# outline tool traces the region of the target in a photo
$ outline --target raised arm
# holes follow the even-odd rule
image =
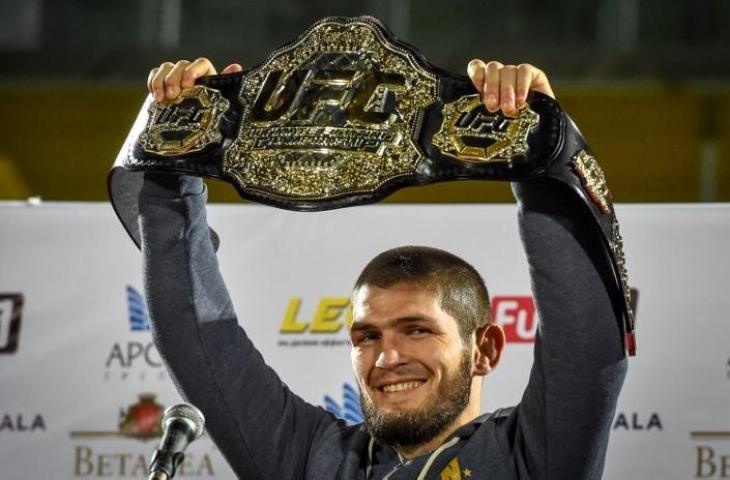
[[[529,382],[518,410],[518,431],[513,445],[524,445],[524,462],[534,478],[601,479],[609,434],[616,404],[627,366],[621,329],[618,321],[610,270],[595,227],[586,209],[564,185],[547,179],[515,185],[514,190],[520,205],[520,229],[530,269],[533,291],[541,321],[536,340],[534,362]]]
[[[322,409],[308,404],[290,391],[263,359],[239,325],[220,272],[206,220],[206,190],[200,178],[147,174],[139,198],[145,289],[155,343],[181,394],[205,413],[208,431],[238,476],[251,479],[302,478],[310,451],[326,428],[334,425],[334,419]]]
[[[606,255],[601,246],[600,234],[586,207],[567,186],[547,178],[512,185],[518,202],[520,231],[529,265],[533,291],[541,322],[538,329],[533,368],[521,403],[507,423],[508,439],[520,476],[536,479],[599,479],[602,474],[608,438],[618,396],[626,372],[623,333],[617,319],[622,313],[614,308],[620,302]],[[469,74],[491,112],[501,108],[506,115],[515,115],[525,104],[528,90],[533,89],[554,97],[548,79],[541,70],[526,64],[515,66],[476,60],[469,64]]]

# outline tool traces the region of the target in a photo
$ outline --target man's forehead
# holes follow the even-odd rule
[[[420,308],[428,309],[439,308],[438,303],[437,293],[431,286],[414,282],[400,282],[387,287],[381,287],[369,284],[363,285],[353,291],[352,303],[353,315],[356,321],[374,311],[406,310],[411,309],[416,310]]]
[[[381,297],[398,295],[428,298],[435,298],[439,292],[436,287],[426,282],[407,281],[403,281],[386,286],[380,286],[372,284],[364,284],[353,290],[353,301],[368,302]]]

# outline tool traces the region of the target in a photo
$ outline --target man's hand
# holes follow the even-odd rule
[[[555,98],[553,91],[544,72],[530,64],[510,65],[504,65],[497,61],[491,61],[487,63],[479,59],[474,59],[468,63],[467,72],[477,90],[482,96],[483,101],[488,111],[494,113],[501,109],[506,116],[515,117],[520,109],[526,105],[526,100],[529,90],[534,90]]]
[[[202,76],[213,75],[217,73],[215,68],[209,59],[201,57],[192,62],[185,60],[180,60],[174,64],[170,62],[165,62],[150,71],[147,82],[148,89],[158,103],[176,98],[180,93],[182,89],[193,87],[195,81]],[[242,66],[236,63],[227,66],[221,73],[230,73],[237,72],[242,70]]]
[[[506,116],[516,116],[519,110],[525,106],[528,90],[535,90],[554,98],[554,94],[546,76],[541,70],[529,64],[505,65],[497,61],[486,62],[476,59],[469,62],[467,70],[469,76],[483,100],[488,111],[495,112],[501,109]],[[203,76],[214,75],[217,71],[209,59],[201,57],[192,62],[180,59],[177,63],[165,62],[150,71],[147,82],[148,89],[158,103],[176,98],[182,89],[192,87],[197,79]],[[242,65],[235,63],[227,66],[221,73],[231,73],[241,71]]]

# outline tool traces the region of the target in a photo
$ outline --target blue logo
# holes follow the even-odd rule
[[[348,382],[343,385],[343,400],[342,407],[332,398],[328,395],[324,396],[325,409],[340,419],[345,420],[347,424],[351,425],[363,422],[363,415],[359,400],[359,395],[356,389]]]
[[[127,296],[129,320],[131,331],[149,331],[150,329],[149,319],[146,310],[144,299],[144,297],[133,287],[128,284],[126,290]]]

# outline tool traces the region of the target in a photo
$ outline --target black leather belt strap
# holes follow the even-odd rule
[[[138,247],[137,194],[141,185],[141,172],[152,171],[216,178],[232,183],[242,197],[280,208],[301,211],[319,211],[376,202],[401,187],[462,179],[521,181],[547,176],[568,185],[591,212],[612,265],[624,319],[628,353],[635,353],[633,317],[618,225],[603,172],[576,126],[554,99],[531,91],[527,104],[515,119],[487,111],[469,78],[438,69],[372,17],[322,19],[294,41],[277,50],[262,64],[243,72],[201,78],[193,88],[185,90],[176,100],[159,105],[147,99],[109,175],[109,192],[116,212]]]

